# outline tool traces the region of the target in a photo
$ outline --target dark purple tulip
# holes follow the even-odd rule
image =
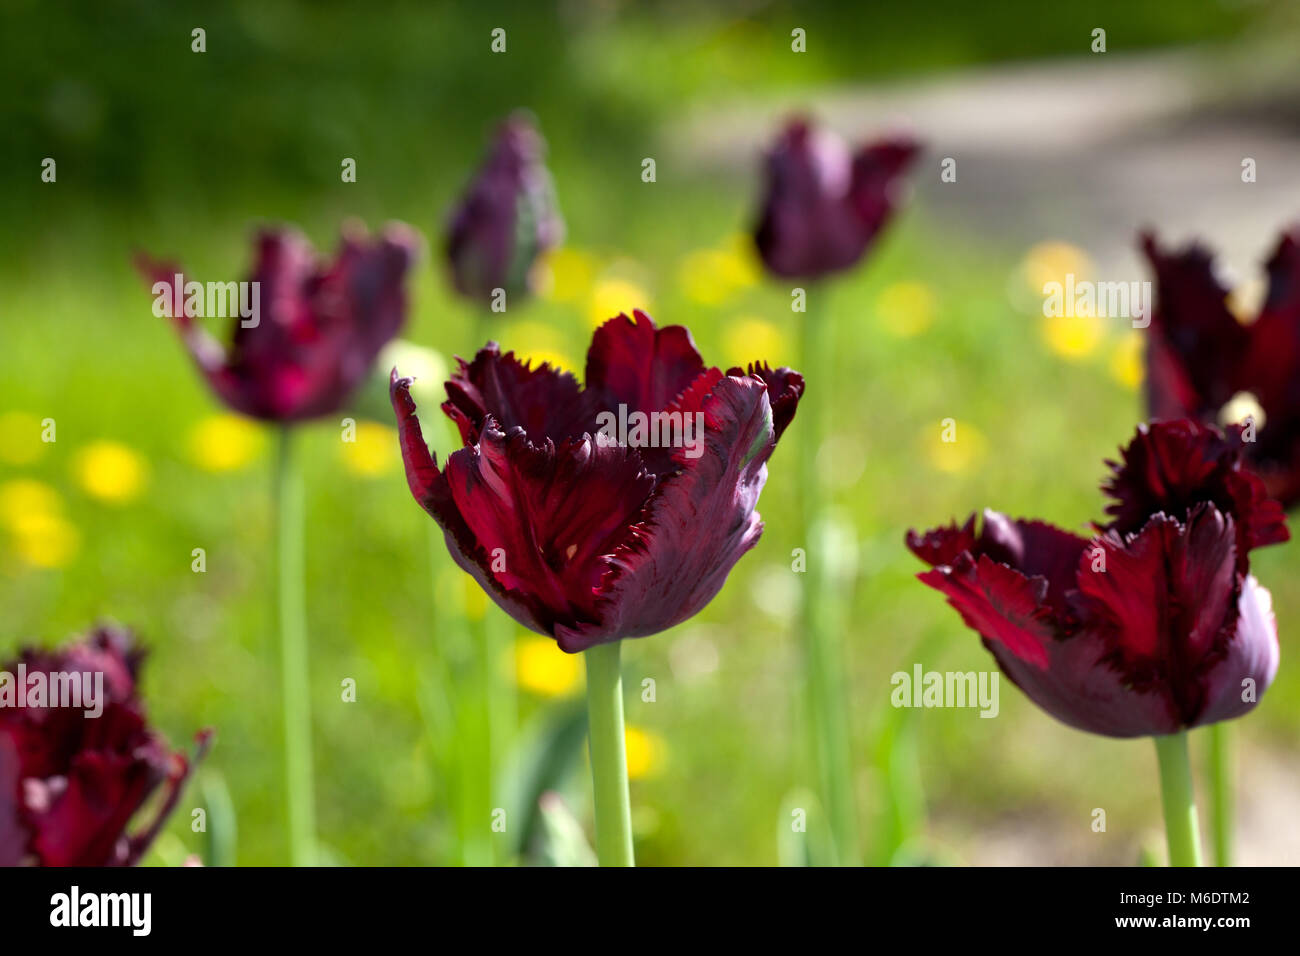
[[[1234,431],[1226,440],[1218,431],[1187,420],[1142,425],[1102,489],[1114,500],[1107,510],[1110,518],[1090,540],[1042,522],[1019,520],[986,509],[980,529],[973,514],[963,523],[907,535],[908,548],[933,568],[918,577],[944,594],[993,655],[1002,671],[1042,709],[1073,727],[1108,736],[1164,735],[1242,715],[1252,709],[1276,674],[1279,651],[1270,595],[1250,574],[1249,550],[1289,539],[1281,505],[1268,497],[1260,480],[1240,465],[1241,445]]]
[[[766,159],[766,192],[755,236],[758,250],[769,272],[780,277],[812,279],[850,268],[864,256],[898,204],[902,175],[920,150],[912,140],[900,138],[878,141],[862,147],[854,154],[836,134],[813,127],[805,120],[794,120],[786,128]]]
[[[227,347],[213,339],[185,306],[186,296],[173,280],[180,268],[139,255],[136,266],[158,292],[164,282],[170,289],[161,293],[166,309],[211,387],[230,408],[252,417],[273,422],[301,421],[331,414],[342,407],[356,387],[364,381],[381,349],[402,328],[407,312],[405,277],[420,245],[416,234],[403,224],[389,224],[380,236],[371,239],[361,230],[345,230],[338,253],[332,262],[320,262],[308,241],[294,229],[266,229],[257,233],[254,265],[247,289],[256,288],[257,315],[231,317],[232,337]]]
[[[1227,307],[1228,292],[1214,275],[1212,254],[1196,243],[1174,252],[1162,250],[1151,233],[1142,235],[1142,246],[1156,276],[1157,299],[1149,331],[1147,391],[1150,413],[1155,418],[1189,417],[1209,423],[1221,423],[1245,410],[1254,415],[1254,441],[1245,442],[1246,457],[1274,496],[1289,507],[1300,503],[1300,229],[1283,235],[1267,264],[1269,289],[1260,313],[1245,325]],[[1250,396],[1239,409],[1232,406],[1233,398]]]
[[[57,651],[29,650],[3,668],[16,683],[21,664],[26,670],[28,693],[34,693],[34,673],[51,688],[50,675],[90,675],[93,682],[102,678],[99,716],[87,716],[87,706],[49,706],[55,702],[46,696],[45,706],[0,706],[0,865],[105,866],[133,865],[143,856],[173,808],[194,765],[182,754],[171,750],[163,738],[148,727],[136,677],[143,657],[126,631],[101,626],[82,641]],[[160,786],[163,796],[150,822],[134,832],[127,832],[130,820]],[[199,734],[199,759],[207,747],[208,733]]]
[[[391,390],[410,490],[444,530],[451,555],[505,611],[526,627],[555,638],[562,649],[575,654],[597,644],[658,633],[696,614],[718,593],[735,562],[758,541],[763,526],[755,509],[777,440],[793,417],[805,383],[796,371],[759,364],[723,371],[706,367],[684,326],[659,327],[639,311],[609,320],[595,332],[587,360],[584,389],[574,377],[543,364],[535,368],[490,343],[446,383],[448,399],[441,407],[460,429],[464,444],[440,470],[425,444],[406,380],[393,373]],[[669,413],[699,426],[687,443],[638,443],[630,429],[625,440],[602,427],[622,409],[627,415]]]
[[[560,243],[565,229],[556,204],[551,178],[543,162],[545,147],[542,137],[528,120],[516,115],[501,125],[489,155],[464,194],[449,223],[446,249],[453,285],[460,294],[486,306],[497,288],[510,293],[531,291],[535,260],[546,250]]]

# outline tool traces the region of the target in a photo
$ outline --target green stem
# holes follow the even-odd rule
[[[514,682],[507,668],[514,633],[513,620],[489,599],[484,615],[484,642],[483,646],[488,727],[493,778],[498,781],[506,776],[507,764],[517,725],[517,701]]]
[[[1171,735],[1154,737],[1160,774],[1162,802],[1166,828],[1170,866],[1201,866],[1200,840],[1189,758],[1186,731]]]
[[[488,801],[505,800],[506,794],[502,793],[502,782],[508,778],[508,765],[518,725],[518,704],[513,674],[503,673],[505,660],[510,650],[514,634],[513,620],[489,598],[479,628],[479,651],[481,655],[482,705],[485,714],[483,759]],[[491,339],[499,337],[499,327],[504,318],[485,307],[475,311],[470,331],[474,337],[470,353],[471,357]],[[506,806],[510,817],[516,808]]]
[[[276,497],[278,522],[279,600],[282,687],[281,694],[285,756],[285,784],[291,864],[295,866],[313,865],[315,861],[312,752],[307,640],[305,630],[303,489],[301,476],[295,462],[291,428],[285,425],[281,430],[276,472]]]
[[[488,771],[485,765],[487,742],[484,722],[477,719],[475,708],[479,700],[475,684],[465,678],[473,672],[475,642],[469,633],[462,595],[465,589],[460,568],[454,570],[456,587],[440,590],[440,571],[450,560],[442,531],[433,520],[427,522],[431,567],[430,581],[433,659],[429,677],[438,707],[431,729],[440,762],[439,770],[448,784],[443,792],[455,831],[456,864],[467,866],[491,866],[491,845],[484,822],[490,815]]]
[[[620,663],[621,640],[590,647],[584,654],[586,665],[590,755],[592,771],[598,859],[601,866],[634,866],[624,728],[622,686]]]
[[[433,640],[436,691],[445,708],[437,737],[444,764],[445,791],[455,831],[456,862],[463,866],[484,867],[494,865],[493,796],[494,775],[492,765],[495,743],[490,730],[489,711],[491,654],[483,621],[472,623],[467,612],[467,578],[452,562],[442,529],[431,519],[426,522],[430,555]],[[431,446],[441,449],[456,448],[459,437],[441,416],[425,422]],[[451,568],[449,583],[442,582],[443,568]],[[485,611],[484,622],[493,614],[490,605]]]
[[[834,628],[828,626],[829,602],[837,599],[828,583],[827,566],[830,551],[818,537],[822,516],[824,482],[817,458],[824,441],[826,421],[825,398],[832,390],[827,357],[829,310],[819,308],[827,287],[817,285],[807,289],[808,310],[800,317],[802,372],[809,386],[802,402],[804,452],[801,457],[800,493],[806,565],[801,601],[801,617],[805,664],[806,711],[811,727],[822,802],[829,818],[836,865],[849,865],[859,863],[857,822],[852,780],[852,758],[843,675],[845,671],[843,650]]]
[[[1208,760],[1212,831],[1216,866],[1226,867],[1233,866],[1234,846],[1234,792],[1232,784],[1232,748],[1229,725],[1225,722],[1219,722],[1208,727],[1209,756]]]

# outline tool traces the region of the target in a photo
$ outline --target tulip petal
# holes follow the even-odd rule
[[[971,559],[986,557],[997,563],[1005,565],[1028,579],[1042,579],[1046,586],[1043,599],[1057,617],[1057,627],[1064,626],[1068,610],[1067,593],[1075,587],[1075,572],[1082,552],[1088,543],[1085,539],[1044,522],[1013,519],[990,509],[984,509],[982,530],[976,535],[976,516],[972,513],[962,527],[953,524],[928,531],[922,535],[910,530],[906,537],[907,546],[920,558],[935,567],[956,565],[964,553]]]
[[[478,440],[478,430],[484,418],[490,415],[502,430],[522,427],[532,442],[540,443],[550,439],[558,444],[569,438],[578,438],[591,429],[595,412],[592,399],[584,395],[578,382],[572,375],[544,363],[534,368],[516,358],[512,351],[502,356],[496,342],[489,342],[469,364],[458,358],[458,369],[446,386],[448,400],[441,407],[457,425],[464,442],[470,445]]]
[[[1047,582],[1042,578],[1029,578],[1017,570],[981,554],[976,560],[964,552],[952,566],[940,566],[917,576],[920,580],[946,595],[950,604],[960,613],[965,623],[988,641],[1002,646],[1014,657],[1040,669],[1048,667],[1049,656],[1047,646],[1054,634],[1051,608],[1046,604]]]
[[[1249,326],[1250,344],[1240,372],[1241,387],[1251,393],[1259,403],[1264,418],[1252,444],[1246,449],[1252,466],[1260,475],[1272,496],[1289,506],[1300,500],[1300,228],[1283,235],[1267,265],[1269,280],[1268,296],[1257,320]]]
[[[1046,522],[1014,519],[985,508],[983,529],[975,551],[1007,565],[1030,578],[1042,577],[1048,584],[1045,600],[1058,616],[1065,614],[1067,607],[1067,593],[1075,588],[1075,575],[1081,554],[1088,544],[1085,539]]]
[[[166,764],[165,793],[148,826],[139,833],[129,838],[123,865],[132,866],[137,863],[152,844],[173,810],[191,775],[205,757],[212,740],[212,731],[204,730],[197,735],[195,754],[191,760],[180,754],[170,754]]]
[[[732,368],[726,373],[730,376],[737,377],[747,374],[764,382],[768,389],[768,399],[772,410],[775,438],[777,442],[794,417],[797,406],[805,390],[805,381],[801,374],[787,367],[781,367],[774,370],[765,362],[749,363],[746,369]]]
[[[187,312],[184,288],[188,281],[178,264],[155,260],[140,252],[135,258],[136,271],[155,289],[164,284],[168,289],[159,291],[157,300],[163,303],[166,315],[172,322],[201,374],[221,399],[236,410],[252,414],[236,376],[229,370],[227,349]]]
[[[1248,345],[1248,333],[1227,308],[1227,291],[1214,274],[1213,257],[1202,245],[1193,244],[1174,254],[1162,251],[1150,232],[1141,235],[1142,248],[1156,275],[1157,301],[1149,330],[1153,375],[1147,385],[1154,418],[1203,417],[1205,410],[1216,410],[1238,390],[1235,369]]]
[[[18,799],[21,788],[21,768],[20,757],[15,743],[0,727],[0,867],[12,867],[20,865],[27,850],[28,834],[21,821]]]
[[[1239,386],[1254,393],[1261,403],[1271,423],[1294,415],[1300,393],[1296,372],[1300,365],[1300,229],[1282,236],[1266,266],[1269,279],[1267,296],[1257,320],[1245,328],[1250,340],[1248,353],[1243,360]]]
[[[448,459],[446,476],[456,508],[489,560],[488,572],[496,588],[529,605],[543,633],[556,634],[563,628],[587,626],[596,620],[594,592],[607,570],[608,555],[619,545],[654,486],[654,476],[645,472],[637,451],[614,444],[604,445],[590,438],[533,446],[521,428],[501,433],[490,418],[485,422],[478,444],[459,450]]]
[[[1208,503],[1195,508],[1187,525],[1164,515],[1153,516],[1140,533],[1122,540],[1114,532],[1097,539],[1107,558],[1102,572],[1081,566],[1077,583],[1090,627],[1107,632],[1108,660],[1138,690],[1164,686],[1174,701],[1184,723],[1191,724],[1204,704],[1192,678],[1211,655],[1222,652],[1221,633],[1235,624],[1236,584],[1235,532],[1232,521]]]
[[[759,379],[720,376],[702,402],[706,425],[702,455],[690,460],[679,450],[674,459],[681,469],[659,484],[627,538],[615,551],[598,593],[599,624],[557,628],[556,636],[563,650],[576,652],[601,642],[656,634],[697,613],[719,592],[736,561],[757,542],[763,527],[754,508],[766,478],[766,463],[776,443],[765,385]]]
[[[369,373],[375,357],[401,329],[407,313],[407,298],[403,279],[417,257],[421,239],[411,227],[398,223],[390,223],[371,241],[359,225],[351,224],[345,229],[335,261],[315,280],[313,290],[318,306],[317,322],[345,340],[348,346],[334,365],[334,373],[340,386],[350,389]]]
[[[165,769],[157,764],[158,753],[147,746],[133,755],[93,750],[77,754],[65,775],[57,780],[57,794],[51,797],[48,809],[30,813],[36,833],[31,848],[45,866],[125,865],[128,842],[125,831],[130,819],[152,791],[165,777]]]
[[[421,426],[416,413],[416,405],[410,394],[410,389],[413,379],[401,377],[395,366],[390,372],[390,399],[397,417],[399,441],[409,488],[414,498],[423,505],[434,496],[441,477],[436,462],[423,438]]]
[[[903,175],[915,160],[920,151],[919,143],[907,138],[897,137],[871,143],[859,150],[853,160],[850,200],[868,232],[872,238],[885,223],[899,203]]]
[[[625,405],[628,412],[639,411],[647,413],[665,410],[705,372],[705,365],[687,329],[681,325],[657,328],[650,317],[638,309],[630,319],[625,313],[610,319],[596,329],[587,357],[585,381],[587,391],[599,397],[601,410],[616,411],[619,405]]]
[[[1253,576],[1248,576],[1243,583],[1238,601],[1237,625],[1224,657],[1214,662],[1202,675],[1205,704],[1195,723],[1203,725],[1240,716],[1253,708],[1276,676],[1280,652],[1270,593],[1258,584]]]
[[[1067,725],[1087,732],[1122,738],[1173,733],[1181,729],[1179,716],[1170,696],[1156,689],[1137,691],[1128,684],[1123,673],[1102,663],[1108,650],[1103,638],[1095,632],[1085,631],[1044,644],[1049,660],[1043,668],[1013,654],[999,642],[985,640],[985,646],[993,655],[1004,674],[1041,709]]]
[[[414,400],[409,395],[410,379],[400,377],[394,368],[390,381],[390,398],[397,417],[399,438],[408,485],[414,498],[443,530],[449,552],[460,567],[472,576],[512,617],[534,630],[547,633],[547,625],[536,616],[530,604],[506,593],[491,572],[491,560],[487,552],[479,543],[457,508],[445,473],[440,471],[423,438]]]
[[[919,558],[931,566],[952,566],[964,551],[974,554],[976,545],[976,515],[972,513],[960,528],[955,522],[920,533],[910,528],[905,539],[907,547]]]
[[[1288,540],[1289,536],[1282,507],[1268,496],[1261,479],[1240,466],[1241,444],[1235,431],[1226,440],[1213,428],[1186,420],[1140,425],[1134,438],[1121,454],[1121,462],[1107,461],[1112,474],[1103,485],[1103,491],[1114,500],[1106,509],[1112,520],[1106,527],[1127,535],[1141,530],[1152,515],[1161,513],[1182,519],[1200,502],[1208,501],[1233,518],[1239,532],[1239,557],[1243,562],[1249,549]]]

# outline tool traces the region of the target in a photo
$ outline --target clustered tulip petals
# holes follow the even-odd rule
[[[1243,324],[1228,307],[1228,292],[1215,275],[1212,254],[1196,243],[1173,253],[1160,248],[1152,234],[1142,236],[1142,245],[1157,280],[1157,300],[1149,331],[1147,392],[1150,412],[1154,418],[1192,418],[1209,423],[1228,424],[1249,413],[1254,419],[1254,441],[1246,443],[1246,456],[1273,496],[1288,506],[1300,503],[1300,230],[1282,235],[1267,265],[1269,287],[1261,309],[1249,324]]]
[[[797,371],[760,365],[725,372],[705,366],[685,327],[658,328],[643,312],[611,319],[596,331],[588,354],[584,388],[574,377],[544,364],[533,368],[490,343],[451,377],[443,410],[458,425],[464,444],[440,470],[424,442],[406,380],[393,373],[391,390],[410,490],[443,529],[453,557],[517,622],[556,639],[562,650],[575,653],[601,643],[657,633],[695,615],[721,588],[734,563],[757,541],[763,527],[754,508],[766,479],[766,463],[795,410],[805,384]],[[695,448],[609,441],[599,426],[603,415],[664,413],[704,424]]]
[[[981,528],[972,514],[965,523],[907,535],[908,548],[933,568],[918,577],[944,594],[995,657],[1002,671],[1040,707],[1072,727],[1110,736],[1162,735],[1243,715],[1273,680],[1278,662],[1278,643],[1269,594],[1250,574],[1248,554],[1253,548],[1288,540],[1284,514],[1256,476],[1242,467],[1239,429],[1224,436],[1213,428],[1186,420],[1141,426],[1102,489],[1114,500],[1093,538],[1085,538],[1042,522],[1017,520],[986,509]]]
[[[535,275],[534,266],[540,254],[562,242],[564,226],[557,207],[550,175],[543,163],[545,144],[540,134],[526,118],[516,115],[501,125],[491,151],[450,218],[445,247],[453,284],[458,293],[486,306],[497,288],[510,293],[532,290]]]
[[[400,330],[408,313],[404,279],[420,245],[414,232],[402,224],[391,224],[373,240],[359,230],[345,230],[337,256],[328,263],[319,262],[308,240],[292,229],[264,229],[256,236],[254,269],[248,282],[257,284],[258,315],[233,318],[231,342],[225,347],[211,337],[186,307],[185,282],[174,281],[181,269],[140,255],[138,268],[150,283],[166,283],[171,293],[169,314],[210,386],[229,407],[246,415],[271,422],[291,422],[317,418],[337,411],[366,377],[380,351]]]
[[[82,641],[57,651],[30,650],[2,669],[11,676],[23,670],[52,686],[52,675],[102,675],[102,712],[93,717],[82,707],[55,706],[48,693],[41,706],[0,706],[0,867],[30,864],[50,866],[130,866],[142,858],[176,803],[194,764],[182,754],[170,750],[165,740],[149,727],[136,685],[142,654],[126,631],[101,626]],[[164,788],[161,803],[149,823],[133,832],[127,832],[132,818],[159,787]],[[199,734],[200,758],[207,743],[207,733]]]
[[[900,137],[871,143],[852,153],[842,139],[827,130],[814,128],[802,119],[789,124],[767,157],[767,185],[755,238],[764,266],[775,276],[812,279],[852,267],[866,253],[898,204],[901,178],[918,153],[917,143]]]

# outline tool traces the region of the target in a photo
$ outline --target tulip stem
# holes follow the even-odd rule
[[[479,623],[482,660],[482,702],[486,713],[484,755],[490,799],[506,801],[506,794],[502,793],[502,783],[508,776],[510,754],[518,724],[518,705],[513,674],[507,677],[503,663],[510,653],[514,632],[512,619],[489,599]],[[472,331],[474,340],[470,355],[474,356],[492,338],[493,314],[488,308],[475,310]],[[515,808],[506,806],[508,814]]]
[[[585,651],[590,755],[592,770],[598,861],[601,866],[634,866],[625,740],[621,670],[620,664],[621,640],[594,646]]]
[[[304,561],[304,511],[302,478],[293,453],[293,435],[289,425],[281,429],[276,472],[276,500],[278,524],[279,604],[281,651],[281,696],[284,739],[285,783],[291,865],[296,866],[315,864],[313,781],[308,656],[305,628]]]
[[[1158,760],[1170,866],[1201,866],[1200,839],[1188,750],[1186,731],[1154,738]]]
[[[1219,721],[1208,728],[1209,751],[1208,771],[1210,787],[1212,833],[1216,866],[1228,867],[1233,865],[1234,835],[1234,792],[1232,784],[1232,747],[1229,724]]]
[[[801,594],[801,622],[804,647],[806,714],[810,724],[821,800],[832,832],[833,860],[825,861],[839,866],[860,863],[852,770],[852,755],[843,676],[845,672],[843,647],[830,623],[829,602],[837,599],[828,580],[830,550],[822,538],[823,477],[819,454],[823,445],[826,423],[825,397],[832,393],[828,357],[830,311],[822,306],[829,289],[823,284],[807,288],[807,311],[800,317],[802,370],[809,387],[799,409],[805,417],[799,491],[806,566]]]

